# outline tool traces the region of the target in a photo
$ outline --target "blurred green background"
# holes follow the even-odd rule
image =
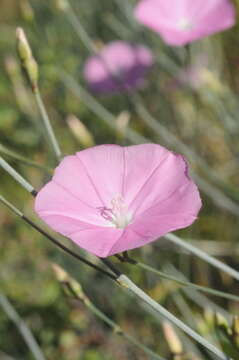
[[[157,35],[137,24],[132,17],[132,8],[137,1],[109,0],[71,0],[74,13],[98,48],[104,43],[118,39],[143,43],[151,48],[155,57],[155,64],[138,95],[143,99],[145,108],[137,107],[138,96],[130,101],[122,94],[107,96],[99,96],[94,99],[118,119],[113,119],[109,113],[105,114],[77,87],[77,83],[87,90],[82,75],[82,67],[90,53],[72,25],[72,17],[60,7],[60,1],[14,0],[0,0],[0,152],[24,177],[38,189],[51,177],[48,173],[14,160],[5,154],[5,147],[42,165],[54,168],[55,162],[42,130],[40,117],[30,90],[22,76],[15,50],[15,31],[17,26],[22,26],[25,30],[40,68],[40,89],[58,139],[65,154],[72,153],[87,146],[89,139],[78,130],[70,127],[69,115],[74,115],[86,126],[91,135],[90,142],[131,144],[128,127],[153,142],[159,143],[173,150],[185,153],[190,163],[201,190],[203,205],[199,218],[193,226],[177,233],[182,237],[239,270],[238,253],[239,159],[239,104],[238,100],[239,82],[239,36],[238,25],[230,30],[199,41],[187,47],[173,48],[167,47]],[[146,312],[109,280],[63,253],[0,205],[0,292],[7,296],[19,314],[31,329],[46,358],[52,360],[99,360],[150,359],[142,351],[127,343],[91,314],[84,306],[68,300],[57,281],[51,267],[52,261],[60,264],[80,281],[85,291],[95,304],[122,327],[152,349],[168,359],[173,359],[162,329],[155,319],[155,315],[149,316]],[[119,265],[145,290],[168,309],[209,339],[228,351],[226,339],[216,335],[213,313],[215,304],[231,314],[237,314],[239,309],[237,302],[207,296],[200,299],[193,291],[185,292],[175,283],[162,280],[131,265]],[[182,273],[196,283],[239,295],[239,289],[236,281],[209,266],[199,259],[162,240],[132,252],[131,256],[169,272]],[[0,306],[0,359],[34,359],[16,327]],[[39,222],[34,214],[32,198],[1,169],[1,193],[26,213]],[[184,359],[214,359],[198,347],[194,348],[192,342],[181,337],[185,352],[189,355]],[[95,261],[89,254],[84,255]]]

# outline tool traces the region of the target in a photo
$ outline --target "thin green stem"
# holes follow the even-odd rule
[[[104,21],[110,30],[115,33],[116,36],[117,34],[117,37],[126,38],[124,39],[129,39],[131,35],[131,33],[125,25],[124,23],[120,22],[118,18],[118,14],[116,15],[110,13],[105,16]]]
[[[164,237],[175,244],[182,247],[192,253],[199,257],[213,266],[225,272],[234,278],[238,280],[239,280],[239,272],[238,272],[229,266],[207,254],[201,250],[186,242],[182,240],[178,237],[173,234],[168,234],[164,236]],[[30,184],[15,170],[1,157],[0,158],[0,166],[5,170],[24,188],[33,195],[36,195],[36,191],[31,184]]]
[[[200,344],[205,348],[218,357],[218,359],[225,360],[231,360],[230,358],[216,347],[210,343],[200,335],[193,330],[179,319],[172,314],[159,304],[150,297],[130,280],[126,275],[121,275],[117,280],[119,284],[123,287],[127,288],[129,290],[137,297],[141,300],[146,303],[162,316],[175,325]]]
[[[167,359],[163,358],[154,352],[145,345],[144,345],[132,336],[128,334],[117,324],[113,321],[94,305],[88,297],[84,296],[83,298],[79,298],[75,292],[74,294],[76,299],[83,301],[85,306],[100,319],[110,326],[115,333],[118,334],[123,337],[134,345],[142,350],[154,359],[162,360],[166,360]]]
[[[0,152],[7,156],[24,164],[40,169],[49,174],[52,174],[53,170],[53,169],[37,163],[21,155],[20,155],[14,151],[11,150],[4,146],[5,145],[0,144]]]
[[[5,295],[1,294],[0,295],[0,304],[2,308],[8,316],[15,324],[22,336],[31,352],[36,360],[46,360],[45,356],[43,354],[32,333],[25,323],[20,317]]]
[[[0,359],[3,360],[17,360],[8,354],[0,350]]]
[[[198,356],[194,359],[189,358],[191,359],[189,360],[196,360],[202,359],[202,357],[201,353],[198,348],[196,343],[189,337],[184,333],[177,328],[175,328],[175,330],[178,336],[179,336],[183,343],[185,350],[187,349],[187,351],[196,355]],[[158,321],[161,322],[162,322],[162,316],[158,313],[152,308],[147,305],[148,304],[142,303],[142,308],[152,315],[152,320],[156,325]],[[196,293],[196,290],[192,290],[195,291]],[[192,324],[192,322],[189,323]]]
[[[80,283],[69,275],[66,271],[59,266],[60,265],[53,264],[53,269],[59,282],[63,285],[63,289],[65,289],[66,294],[74,297],[74,299],[78,301],[83,303],[92,313],[105,323],[112,329],[114,333],[119,335],[123,337],[130,342],[142,350],[151,357],[155,359],[162,360],[166,360],[141,343],[133,337],[125,332],[121,327],[99,309],[89,298],[85,293]]]
[[[209,255],[200,249],[199,249],[195,247],[189,243],[181,239],[177,236],[173,234],[170,233],[164,236],[167,240],[168,240],[177,245],[181,247],[200,258],[213,266],[226,273],[237,280],[239,280],[239,272],[235,270],[228,265],[220,261]]]
[[[81,23],[75,14],[69,2],[69,1],[66,0],[67,5],[65,11],[69,21],[74,29],[76,33],[82,41],[87,48],[89,52],[95,54],[97,53],[97,49],[90,37],[88,35]]]
[[[23,217],[23,213],[11,203],[1,195],[0,196],[0,202],[1,202],[7,207],[14,213],[18,216],[22,218]]]
[[[34,95],[42,118],[45,129],[47,133],[48,138],[56,157],[58,161],[60,161],[62,157],[62,154],[56,138],[50,122],[49,116],[48,115],[44,104],[39,90],[37,87],[33,92]]]
[[[203,294],[202,294],[197,290],[193,288],[185,287],[183,287],[182,290],[184,294],[186,294],[187,297],[204,310],[205,309],[209,308],[213,310],[215,312],[219,313],[225,317],[228,321],[232,321],[232,316],[225,309],[213,302]],[[179,278],[185,281],[188,281],[187,277],[183,274],[171,264],[167,264],[164,269],[166,272],[178,277]]]
[[[0,156],[0,166],[11,176],[25,189],[30,193],[33,194],[36,192],[32,185],[28,182],[13,168]]]
[[[58,241],[41,229],[29,219],[23,215],[24,214],[0,195],[0,201],[9,207],[14,213],[20,217],[34,228],[45,236],[55,244],[62,249],[78,259],[79,260],[94,268],[103,273],[112,279],[117,281],[119,285],[120,285],[129,289],[138,297],[149,305],[161,315],[173,323],[190,336],[202,345],[207,349],[216,355],[222,360],[227,360],[230,359],[214,346],[207,341],[185,324],[174,316],[160,305],[152,299],[144,292],[133,283],[127,276],[123,274],[118,277],[118,269],[116,274],[109,273],[100,268],[96,265],[83,258],[79,255],[73,252],[60,243]],[[106,263],[107,267],[109,265]]]
[[[197,328],[197,322],[195,319],[193,310],[190,307],[187,303],[183,296],[180,292],[173,292],[171,295],[171,297],[177,307],[182,315],[184,320],[188,325],[189,323],[191,327],[195,329]]]
[[[22,212],[6,199],[1,195],[0,196],[0,202],[4,204],[6,206],[14,213],[33,228],[50,240],[50,241],[56,245],[62,250],[72,256],[78,260],[100,272],[109,277],[113,280],[115,280],[118,278],[113,273],[106,271],[100,267],[89,261],[80,255],[74,252],[59,242],[59,241],[49,234],[30,219],[23,214]]]
[[[74,78],[67,73],[62,69],[58,69],[58,75],[66,87],[90,109],[96,116],[101,118],[112,130],[117,130],[116,116],[108,110],[101,104],[88,92],[79,84],[75,80]],[[149,142],[151,141],[145,137],[134,130],[128,127],[125,137],[131,142],[135,144],[139,144]]]
[[[207,349],[216,355],[219,359],[224,360],[230,359],[223,353],[214,346],[207,341],[185,324],[174,316],[160,305],[152,299],[132,282],[128,277],[124,275],[120,275],[117,280],[120,285],[129,289],[138,297],[149,305],[161,315],[173,323],[190,336],[202,345]],[[53,242],[66,251],[72,255],[76,257],[76,255],[66,248],[56,240],[38,227],[33,222],[22,215],[22,219],[29,223],[33,227],[47,237]],[[15,171],[8,165],[9,164],[2,162],[4,168],[15,178],[19,177],[18,173],[16,177]],[[30,185],[26,186],[22,180],[20,176],[21,181],[18,180],[25,189]],[[19,209],[16,213],[13,206],[9,206],[19,217]],[[115,279],[115,277],[110,273],[107,275]],[[93,264],[89,265],[95,268],[98,266]],[[84,259],[81,259],[81,261],[91,263]],[[6,205],[6,200],[2,202]],[[80,260],[81,257],[77,255]],[[102,273],[102,269],[99,268]],[[34,189],[31,187],[33,191]]]
[[[146,264],[137,261],[137,265],[141,268],[156,274],[160,276],[161,278],[177,282],[178,284],[189,287],[194,288],[203,292],[204,292],[220,297],[239,302],[239,297],[235,295],[216,290],[211,288],[202,286],[186,281],[177,278],[171,275],[162,272]]]
[[[191,149],[186,145],[176,136],[172,133],[156,119],[151,115],[143,104],[142,98],[137,94],[131,94],[133,95],[129,98],[133,105],[137,113],[150,128],[161,138],[162,138],[166,145],[172,146],[176,146],[177,151],[179,151],[183,154],[189,159],[199,165],[201,169],[203,169],[211,181],[218,185],[226,186],[210,168],[204,160],[200,157]],[[233,201],[227,196],[217,187],[213,186],[201,177],[191,170],[191,174],[197,182],[199,187],[212,199],[215,204],[237,216],[239,216],[239,207],[237,203]]]

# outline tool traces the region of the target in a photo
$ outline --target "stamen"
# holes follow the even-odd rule
[[[112,199],[111,202],[112,208],[102,207],[97,208],[100,210],[100,214],[103,218],[111,223],[111,224],[117,228],[123,229],[132,222],[132,215],[128,210],[123,198],[121,195],[118,195]]]
[[[108,221],[112,221],[112,209],[111,209],[104,207],[100,207],[98,208],[100,211],[100,213],[103,218]]]

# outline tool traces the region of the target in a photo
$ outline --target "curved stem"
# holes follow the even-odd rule
[[[120,286],[124,287],[131,291],[134,295],[144,302],[146,303],[158,313],[165,318],[178,327],[188,335],[191,337],[205,348],[215,355],[221,360],[231,360],[230,358],[216,347],[210,343],[184,323],[176,317],[155,301],[150,297],[130,280],[126,275],[121,275],[117,280]]]
[[[0,305],[8,316],[15,324],[22,336],[30,350],[36,360],[46,360],[46,359],[32,334],[32,333],[25,323],[20,317],[5,295],[1,294],[0,295]]]
[[[35,193],[35,190],[32,185],[28,182],[13,168],[0,156],[0,166],[11,176],[24,188],[30,193],[33,194]]]
[[[62,69],[57,70],[59,76],[61,80],[67,88],[89,108],[96,116],[101,118],[112,130],[117,130],[116,116],[108,110],[99,102],[86,90],[82,86],[76,82],[74,78]],[[131,142],[135,144],[145,143],[150,142],[147,138],[140,134],[136,131],[134,129],[128,128],[125,137]]]
[[[20,217],[33,228],[50,240],[50,241],[56,245],[62,250],[72,256],[78,260],[100,272],[109,277],[113,280],[117,280],[117,276],[105,270],[91,262],[86,259],[78,254],[77,254],[71,250],[45,231],[45,230],[41,229],[40,227],[27,217],[17,208],[2,196],[0,194],[0,202],[1,202],[6,206],[13,212]]]
[[[205,261],[211,265],[226,273],[237,280],[239,280],[239,272],[229,266],[209,255],[200,249],[197,248],[192,245],[188,242],[185,241],[181,239],[177,236],[173,234],[169,233],[170,234],[164,235],[164,238],[181,247]]]
[[[190,336],[202,345],[207,349],[216,355],[222,360],[229,360],[229,358],[223,353],[182,322],[156,302],[152,299],[143,291],[139,288],[124,274],[118,275],[120,272],[114,267],[112,267],[110,262],[104,260],[104,263],[109,267],[111,271],[114,271],[115,275],[104,270],[100,268],[96,265],[76,254],[67,248],[63,245],[57,240],[40,228],[29,219],[23,215],[24,214],[0,195],[0,201],[7,206],[15,213],[34,228],[45,236],[55,244],[62,249],[86,264],[90,266],[103,273],[112,279],[117,281],[119,285],[120,285],[129,289],[138,297],[149,305],[160,314],[173,323]]]
[[[239,281],[239,272],[229,266],[209,255],[200,249],[197,248],[173,234],[169,233],[170,234],[164,235],[164,237],[178,246],[180,246],[207,262],[213,266],[226,273]],[[24,188],[34,196],[36,196],[37,192],[30,183],[29,183],[14,169],[0,156],[0,166],[6,171]]]
[[[35,168],[39,168],[39,169],[44,171],[49,174],[52,174],[53,170],[53,169],[37,163],[24,157],[25,156],[20,155],[14,151],[11,150],[4,146],[5,145],[0,144],[0,152],[12,158],[13,159],[23,163],[24,164],[35,167]]]
[[[220,291],[207,287],[202,286],[186,281],[177,278],[173,276],[160,271],[146,264],[137,261],[137,265],[141,268],[156,274],[165,279],[174,281],[181,285],[197,289],[198,290],[220,297],[239,302],[239,296],[238,296]]]
[[[224,317],[230,322],[232,321],[232,315],[227,311],[219,305],[212,301],[207,297],[196,289],[187,287],[182,287],[182,291],[186,296],[188,298],[194,303],[198,305],[204,312],[205,308],[211,308],[213,312],[221,314]],[[171,275],[176,276],[185,281],[188,281],[187,277],[183,274],[171,264],[167,264],[164,268],[164,270],[171,274]],[[179,294],[178,291],[177,294]]]
[[[128,334],[117,324],[99,309],[93,303],[84,292],[79,282],[74,279],[60,267],[57,265],[53,265],[53,268],[59,281],[65,286],[67,286],[67,288],[76,300],[83,302],[86,307],[96,316],[103,321],[117,334],[123,337],[134,345],[141,349],[147,354],[154,359],[161,360],[167,360],[154,352],[145,345],[140,342],[132,336]]]
[[[97,54],[97,49],[90,37],[88,35],[81,23],[75,14],[69,2],[69,1],[66,0],[67,4],[65,11],[66,15],[67,15],[68,19],[75,31],[78,36],[82,41],[87,48],[90,53]]]
[[[33,92],[34,95],[44,124],[49,140],[50,143],[52,147],[56,157],[58,161],[60,161],[62,157],[62,154],[59,146],[57,141],[53,130],[44,104],[39,90],[37,87]]]

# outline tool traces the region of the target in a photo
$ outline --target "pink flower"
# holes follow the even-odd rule
[[[88,59],[84,67],[84,76],[88,84],[92,91],[106,93],[128,90],[137,87],[141,85],[147,72],[153,63],[153,56],[150,50],[146,47],[142,45],[134,45],[121,41],[115,41],[104,46],[97,56],[93,56]]]
[[[194,222],[201,206],[200,196],[196,186],[187,173],[187,166],[183,157],[155,144],[144,144],[135,146],[123,147],[116,145],[103,145],[90,148],[64,158],[56,169],[52,180],[41,189],[36,198],[35,209],[39,216],[54,230],[66,236],[82,248],[100,257],[104,257],[142,246],[153,241],[170,231],[186,227]]]
[[[138,20],[139,21],[153,30],[159,33],[165,42],[171,45],[183,45],[233,26],[235,22],[235,12],[234,7],[229,0],[141,0],[135,10],[135,15]]]
[[[192,89],[197,90],[203,87],[204,86],[209,86],[206,82],[205,75],[209,72],[208,68],[209,60],[206,54],[200,53],[202,54],[197,55],[197,57],[194,62],[192,60],[191,64],[180,70],[181,71],[177,74],[177,78],[178,84],[185,85],[192,88]]]

